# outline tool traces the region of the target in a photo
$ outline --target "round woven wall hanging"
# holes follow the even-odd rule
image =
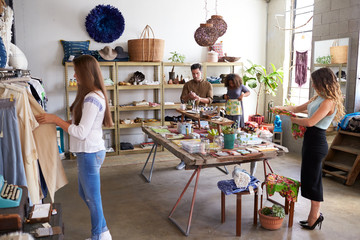
[[[213,27],[217,30],[218,34],[219,37],[224,35],[227,29],[227,23],[223,20],[222,16],[218,15],[213,15],[210,17],[212,18],[207,20],[207,23],[213,24]]]
[[[87,16],[85,24],[88,35],[92,38],[97,42],[106,43],[110,43],[114,41],[119,38],[122,34],[124,30],[125,26],[125,22],[123,17],[120,11],[116,8],[110,5],[97,5],[94,9],[93,8]]]
[[[195,31],[194,38],[198,45],[203,46],[210,46],[214,45],[217,39],[218,39],[218,35],[217,31],[213,26],[212,24],[200,24],[200,27]]]

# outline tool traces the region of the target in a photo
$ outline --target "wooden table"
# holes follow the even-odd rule
[[[264,171],[266,176],[266,167],[267,165],[272,173],[272,170],[267,160],[288,152],[287,148],[274,144],[274,145],[280,149],[277,151],[273,151],[254,153],[243,156],[242,155],[221,157],[214,157],[210,155],[206,156],[199,154],[191,154],[179,147],[178,145],[156,133],[148,127],[142,127],[142,131],[146,134],[153,140],[154,144],[149,154],[142,170],[141,175],[149,182],[151,182],[152,173],[156,155],[157,147],[159,145],[163,146],[170,152],[185,162],[185,169],[188,170],[194,169],[193,173],[182,192],[179,198],[175,204],[168,217],[170,221],[176,225],[184,235],[188,236],[189,234],[197,189],[200,172],[202,168],[216,167],[220,166],[258,161],[263,161],[264,165]],[[172,216],[181,199],[192,181],[196,174],[196,177],[193,195],[190,210],[188,222],[186,230],[181,227]],[[154,154],[149,175],[149,177],[145,176],[144,171],[152,153]]]
[[[221,126],[234,124],[234,121],[224,118],[223,117],[224,121],[208,118],[202,118],[199,113],[196,113],[188,112],[188,110],[186,110],[176,109],[176,111],[182,114],[181,122],[183,122],[185,116],[190,118],[196,121],[198,121],[198,125],[201,126],[200,123],[201,120],[216,124],[218,129],[218,132],[221,133]]]

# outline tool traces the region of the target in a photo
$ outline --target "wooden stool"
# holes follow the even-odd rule
[[[265,184],[273,184],[273,193],[271,194],[267,191],[267,195],[268,195],[272,196],[274,192],[279,192],[279,193],[285,200],[285,204],[283,205],[272,199],[268,198],[269,201],[275,204],[277,204],[283,207],[285,211],[285,214],[289,214],[289,218],[288,227],[292,227],[293,225],[294,207],[294,205],[297,200],[298,191],[300,186],[300,182],[286,177],[271,173],[267,175],[265,182],[263,182],[261,188],[262,186],[262,189]],[[293,186],[296,190],[296,192],[291,192],[290,194],[289,183],[282,187],[282,182],[279,180],[287,181],[291,181]],[[262,194],[261,199],[260,208],[262,208],[263,204],[263,196]]]
[[[282,137],[283,133],[281,132],[274,132],[273,135],[273,143],[275,143],[281,145],[282,145]]]
[[[248,195],[251,193],[248,191],[244,191],[237,193],[233,193],[237,195],[236,198],[237,198],[236,203],[236,236],[241,236],[241,219],[242,195]],[[257,216],[258,204],[258,200],[257,189],[255,189],[254,192],[254,219],[253,224],[256,225],[257,225]],[[221,192],[221,223],[224,223],[225,221],[225,194],[222,190]]]

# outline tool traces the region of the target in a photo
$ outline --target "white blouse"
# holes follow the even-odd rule
[[[82,116],[80,121],[78,125],[75,125],[74,122],[69,126],[68,130],[70,137],[70,152],[82,152],[91,153],[96,152],[101,150],[105,150],[102,127],[106,105],[105,102],[105,97],[101,91],[97,91],[88,93],[85,97],[82,110]]]

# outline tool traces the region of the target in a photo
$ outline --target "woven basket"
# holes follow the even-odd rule
[[[334,64],[340,64],[347,63],[348,53],[348,46],[332,46],[331,48],[330,46],[331,63]]]
[[[140,39],[136,39],[128,40],[128,45],[129,59],[130,61],[149,62],[158,62],[162,61],[164,53],[164,47],[165,41],[161,39],[155,39],[154,33],[152,29],[149,25],[146,25],[140,37]]]

